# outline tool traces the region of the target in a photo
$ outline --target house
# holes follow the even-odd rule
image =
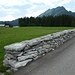
[[[0,24],[0,27],[4,27],[8,28],[10,26],[5,24]]]
[[[9,26],[10,25],[6,25],[4,26],[8,28]]]
[[[0,27],[5,27],[5,24],[0,24]]]

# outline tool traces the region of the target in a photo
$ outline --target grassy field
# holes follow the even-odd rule
[[[5,69],[2,64],[3,64],[3,61],[5,53],[4,46],[17,42],[20,42],[21,41],[30,39],[38,37],[44,35],[56,32],[68,29],[71,29],[73,27],[21,27],[19,28],[0,28],[0,71],[3,72],[5,71]]]

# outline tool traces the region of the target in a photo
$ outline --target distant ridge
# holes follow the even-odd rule
[[[58,16],[63,14],[66,15],[74,16],[75,18],[75,12],[70,11],[66,10],[63,6],[61,6],[51,9],[46,10],[46,11],[38,16],[39,17],[40,17],[47,16],[45,17],[50,16]]]
[[[5,22],[14,26],[18,26],[19,25],[19,21],[20,20],[16,19],[11,21],[7,21]]]
[[[19,20],[17,19],[10,21],[0,21],[0,24],[9,24],[13,26],[18,26],[19,24]]]

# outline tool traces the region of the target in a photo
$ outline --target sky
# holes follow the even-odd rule
[[[72,11],[75,12],[75,0],[0,0],[0,21],[10,21],[14,20],[18,18],[27,17],[32,17],[30,16],[36,17],[42,13],[49,9],[55,8],[59,6],[64,6],[68,11]]]

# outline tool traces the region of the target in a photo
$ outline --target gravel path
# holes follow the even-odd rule
[[[52,51],[44,56],[30,63],[25,67],[20,68],[18,71],[14,72],[14,74],[12,75],[75,75],[75,36],[74,38],[70,40],[65,43],[63,43],[65,44],[59,47],[59,48],[54,51]]]

